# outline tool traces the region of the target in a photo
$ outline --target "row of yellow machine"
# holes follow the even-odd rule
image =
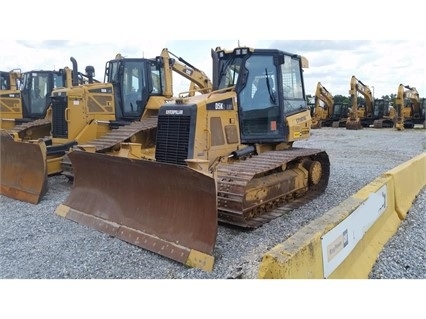
[[[306,97],[303,70],[309,67],[308,59],[300,55],[276,49],[257,49],[241,46],[228,51],[219,47],[211,50],[213,78],[164,48],[159,56],[151,58],[127,58],[119,54],[106,64],[103,83],[94,79],[94,67],[87,66],[84,74],[78,71],[77,61],[71,57],[72,69],[66,67],[57,71],[1,72],[1,195],[38,205],[47,191],[49,176],[64,174],[72,184],[68,198],[55,209],[56,214],[187,265],[211,271],[214,264],[214,248],[219,224],[248,229],[256,228],[281,215],[286,208],[293,209],[323,193],[327,186],[330,172],[329,156],[324,150],[294,147],[292,143],[309,138],[312,127],[324,125],[337,108],[330,93],[319,82],[316,95],[326,106],[318,104],[313,115]],[[189,81],[188,91],[173,95],[173,71]],[[369,103],[364,114],[354,108],[345,123],[359,122],[368,116]],[[358,90],[365,92],[367,87],[353,77],[350,93],[356,96]],[[404,99],[409,95],[404,91]]]
[[[316,89],[313,99],[310,104],[312,120],[312,129],[317,129],[323,127],[345,127],[353,130],[362,129],[363,127],[384,128],[394,128],[401,131],[407,128],[414,128],[415,126],[426,128],[425,116],[426,102],[426,98],[420,98],[419,94],[416,88],[409,85],[399,84],[394,101],[382,98],[378,99],[374,97],[370,87],[352,75],[350,82],[350,106],[346,103],[335,103],[333,95],[318,81]],[[363,103],[358,103],[358,94],[362,95],[364,99]]]

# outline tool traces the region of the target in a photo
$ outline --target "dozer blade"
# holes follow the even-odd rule
[[[24,142],[14,141],[12,137],[6,132],[2,131],[0,135],[1,155],[0,159],[1,169],[0,175],[1,185],[0,192],[5,196],[34,204],[38,204],[47,191],[47,178],[46,147],[44,141]]]
[[[74,184],[66,201],[56,209],[56,214],[113,236],[125,241],[187,265],[208,271],[212,270],[214,261],[213,252],[217,234],[217,213],[216,184],[214,179],[210,177],[186,167],[145,160],[133,159],[76,150],[68,154],[72,164],[74,173]]]

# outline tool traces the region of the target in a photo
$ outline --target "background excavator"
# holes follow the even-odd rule
[[[364,127],[367,127],[374,122],[374,98],[370,88],[354,76],[352,76],[350,83],[350,88],[349,92],[351,100],[352,106],[349,111],[349,115],[347,119],[346,125],[346,129],[356,130],[361,129]],[[358,106],[358,100],[357,98],[359,92],[364,96],[365,100],[365,106]]]
[[[372,92],[368,86],[354,76],[352,76],[351,79],[349,92],[352,105],[351,109],[349,111],[349,115],[346,122],[346,128],[356,130],[365,127],[393,127],[392,115],[392,109],[390,106],[390,101],[385,99],[375,99]],[[364,105],[358,105],[358,93],[362,94],[365,101]]]
[[[324,125],[325,126],[331,126],[332,118],[333,113],[334,115],[334,98],[332,94],[318,81],[316,88],[315,97],[314,95],[315,101],[314,112],[312,119],[312,124],[311,128],[316,129],[320,128]],[[321,100],[325,104],[321,106]]]
[[[13,142],[6,139],[2,146],[8,155],[2,158],[1,169],[3,174],[1,182],[1,193],[6,196],[36,204],[40,201],[47,190],[47,180],[48,176],[62,173],[72,179],[72,168],[66,154],[74,147],[89,142],[99,151],[108,150],[118,144],[127,140],[134,142],[149,144],[155,134],[158,108],[173,96],[172,89],[172,75],[173,71],[196,83],[189,87],[194,88],[204,93],[211,90],[211,80],[202,72],[188,64],[184,65],[171,58],[167,49],[163,49],[161,56],[152,59],[140,58],[125,58],[118,54],[114,60],[106,62],[104,83],[93,81],[94,67],[85,68],[90,74],[90,82],[81,84],[78,80],[76,71],[73,75],[71,87],[57,88],[51,92],[51,112],[52,121],[50,138],[30,143]],[[76,60],[71,58],[74,70],[78,69]],[[188,91],[187,95],[194,95],[196,91]],[[25,176],[23,182],[21,176]]]
[[[293,147],[293,143],[310,137],[311,113],[307,105],[302,68],[308,67],[308,61],[303,56],[274,49],[254,49],[242,46],[229,51],[218,48],[212,50],[213,66],[213,92],[196,96],[176,99],[159,108],[154,160],[135,151],[145,146],[131,142],[134,151],[130,157],[117,153],[96,153],[75,150],[69,154],[74,170],[74,183],[68,198],[56,210],[56,214],[106,233],[189,266],[209,271],[213,268],[214,252],[218,223],[251,229],[258,227],[323,193],[328,183],[330,168],[329,157],[324,150]]]
[[[396,113],[395,128],[398,130],[403,130],[406,128],[413,128],[417,124],[423,125],[425,120],[424,105],[421,105],[421,102],[425,103],[419,97],[419,93],[415,87],[411,87],[407,85],[400,84],[399,86],[395,103],[396,107]]]
[[[331,114],[331,118],[325,121],[323,121],[323,126],[330,126],[335,128],[342,127],[346,127],[346,123],[347,121],[349,111],[349,107],[348,103],[342,102],[335,102],[333,106],[333,113]]]
[[[383,99],[375,99],[375,111],[377,107],[380,111],[377,116],[381,117],[375,120],[374,119],[373,126],[375,128],[390,128],[394,127],[395,123],[395,119],[396,113],[395,108],[391,105],[389,100]]]

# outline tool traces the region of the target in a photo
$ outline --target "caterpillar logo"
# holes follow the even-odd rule
[[[171,109],[173,110],[166,110],[166,114],[169,115],[181,115],[183,114],[183,110],[175,110]]]
[[[365,92],[365,87],[360,85],[357,86],[357,87],[360,92]]]
[[[184,68],[183,72],[188,75],[191,76],[193,74],[193,70],[186,68]]]

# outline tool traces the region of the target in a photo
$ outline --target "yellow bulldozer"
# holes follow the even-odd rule
[[[20,85],[21,79],[21,69],[15,69],[9,72],[4,71],[0,71],[0,111],[1,109],[0,118],[0,129],[9,129],[15,126],[15,119],[23,118],[22,111],[22,105]]]
[[[40,195],[45,193],[47,188],[46,151],[46,145],[51,144],[52,113],[54,111],[51,106],[51,94],[56,90],[70,89],[74,85],[81,85],[96,82],[93,78],[93,67],[88,66],[86,70],[87,74],[79,73],[76,69],[72,70],[68,67],[56,71],[44,70],[35,70],[21,73],[19,79],[19,88],[13,86],[13,94],[3,95],[0,101],[2,105],[2,128],[0,132],[0,145],[1,149],[0,160],[0,170],[1,176],[0,193],[13,198],[35,203],[39,201]],[[76,63],[72,57],[71,62]]]
[[[58,87],[66,87],[71,85],[71,71],[68,67],[58,70],[35,70],[24,72],[13,70],[10,73],[2,72],[2,79],[8,78],[8,80],[2,80],[5,84],[0,92],[0,104],[1,108],[0,119],[0,129],[5,130],[10,134],[15,136],[15,140],[32,140],[45,137],[50,135],[51,123],[51,116],[49,107],[50,103],[50,95],[53,90]]]
[[[275,49],[255,49],[247,47],[238,47],[232,50],[224,50],[219,47],[211,51],[213,63],[213,92],[189,97],[180,97],[159,107],[154,158],[144,156],[142,143],[123,143],[121,147],[132,150],[128,152],[91,152],[79,150],[68,153],[74,170],[74,184],[68,197],[56,210],[56,214],[106,233],[189,266],[211,271],[214,263],[214,249],[219,223],[245,229],[257,228],[323,193],[327,186],[330,172],[329,156],[324,150],[294,147],[293,144],[310,137],[311,117],[305,94],[303,69],[309,66],[307,59],[299,55]]]
[[[144,143],[147,153],[151,142],[155,135],[157,120],[156,116],[160,106],[173,97],[172,88],[173,70],[193,82],[187,95],[195,95],[195,92],[205,93],[211,90],[211,81],[203,72],[195,68],[181,58],[173,59],[167,49],[163,49],[161,55],[151,59],[141,58],[125,58],[119,53],[114,60],[106,62],[104,82],[92,81],[88,83],[80,83],[77,72],[73,73],[71,87],[58,87],[51,92],[51,115],[52,121],[50,138],[34,140],[27,142],[14,140],[6,134],[2,134],[1,194],[17,199],[37,204],[47,191],[47,177],[63,173],[72,180],[72,167],[68,159],[67,153],[77,146],[89,142],[99,151],[112,150],[116,145],[128,140],[134,142]],[[76,60],[71,58],[74,70],[78,69]],[[92,67],[88,67],[93,75]],[[187,64],[178,63],[183,61]]]

